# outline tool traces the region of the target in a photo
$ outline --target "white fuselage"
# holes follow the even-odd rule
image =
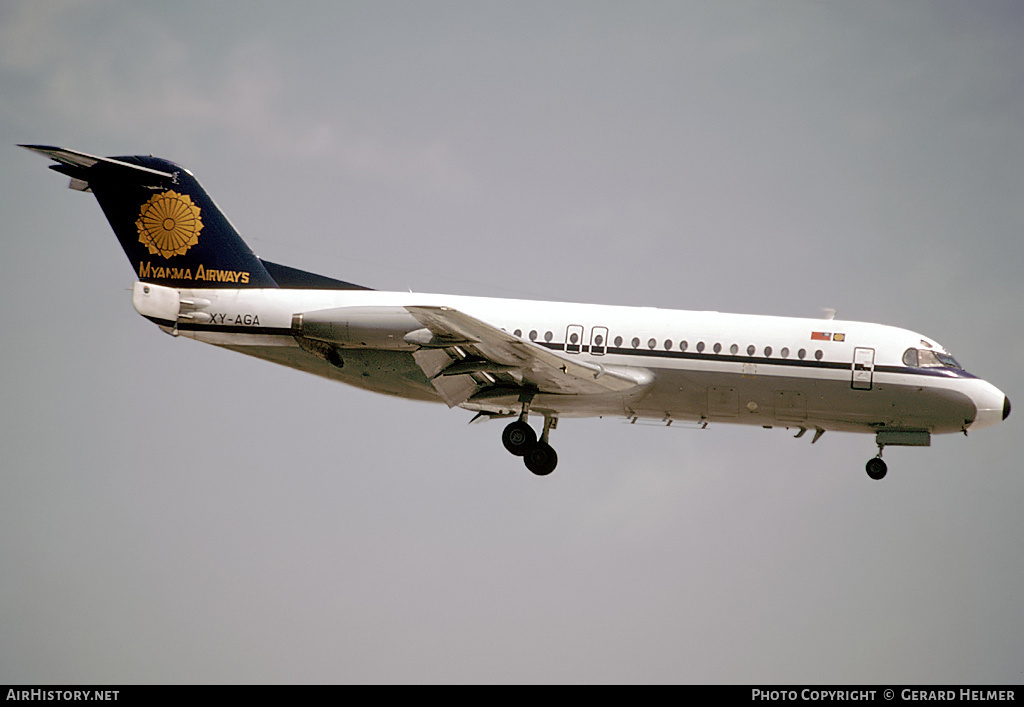
[[[403,342],[382,349],[356,344],[341,347],[337,366],[301,347],[291,328],[295,314],[347,307],[443,306],[453,308],[566,357],[628,371],[642,371],[649,382],[626,392],[595,395],[537,394],[531,409],[553,417],[618,416],[665,421],[709,421],[861,432],[890,430],[950,433],[992,425],[1004,419],[1005,395],[990,384],[954,366],[908,366],[903,359],[908,348],[947,353],[937,343],[911,331],[872,323],[613,306],[360,290],[218,289],[179,289],[177,305],[161,315],[136,303],[136,307],[167,331],[375,391],[414,399],[443,401],[412,357],[417,346]],[[459,407],[495,414],[516,414],[521,403],[512,392],[467,400]],[[494,376],[475,374],[500,385]]]

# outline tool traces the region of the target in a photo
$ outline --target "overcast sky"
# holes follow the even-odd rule
[[[625,424],[622,420],[565,420],[551,436],[561,461],[553,476],[536,479],[500,446],[501,422],[467,426],[471,413],[379,396],[159,332],[130,306],[133,272],[96,203],[15,143],[52,144],[100,155],[155,154],[189,167],[262,257],[377,288],[813,317],[834,307],[839,317],[912,328],[940,341],[971,371],[1023,401],[1024,5],[1015,1],[358,2],[155,2],[8,0],[0,4],[0,324],[4,335],[0,434],[0,683],[435,682],[1019,683],[1024,672],[1024,528],[1018,414],[994,429],[933,439],[931,448],[888,448],[889,477],[871,482],[863,465],[876,451],[871,436],[828,433],[815,445],[791,431],[714,425],[704,431]]]

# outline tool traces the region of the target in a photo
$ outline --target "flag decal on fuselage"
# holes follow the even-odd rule
[[[820,341],[845,342],[845,333],[817,332],[811,332],[810,339]]]

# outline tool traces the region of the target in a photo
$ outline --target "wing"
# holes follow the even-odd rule
[[[650,383],[651,375],[647,370],[601,365],[571,358],[515,336],[460,311],[447,307],[410,306],[405,309],[428,330],[421,338],[422,348],[414,353],[415,360],[448,405],[453,407],[468,401],[519,394],[526,392],[566,395],[589,395],[627,392]]]

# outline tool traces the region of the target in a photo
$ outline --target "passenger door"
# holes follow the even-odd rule
[[[871,390],[873,382],[873,374],[875,350],[872,348],[863,348],[859,347],[854,349],[854,356],[852,366],[852,388],[860,390]]]

